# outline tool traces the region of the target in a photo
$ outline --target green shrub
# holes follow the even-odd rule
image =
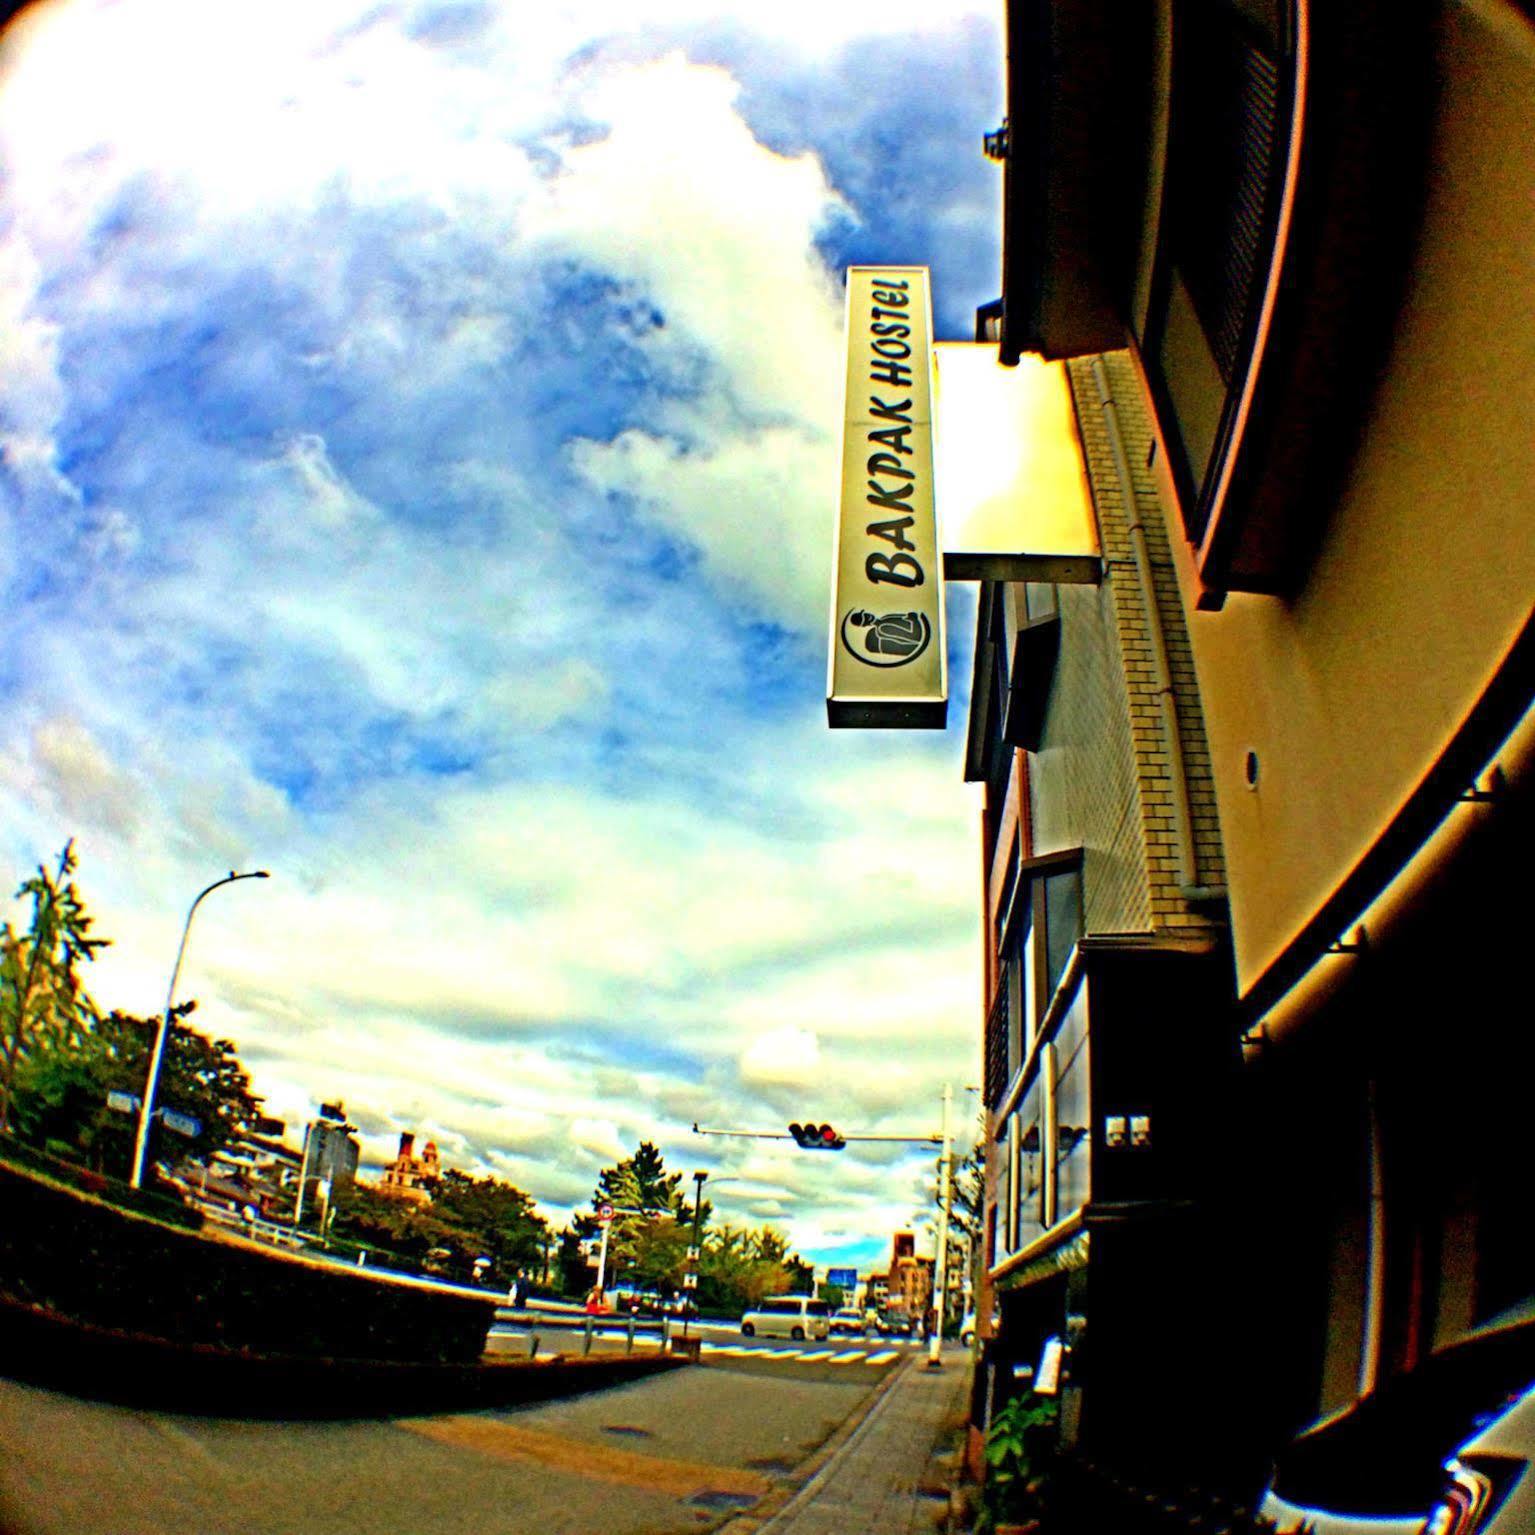
[[[1050,1476],[1058,1446],[1058,1399],[1027,1392],[1011,1399],[994,1417],[987,1437],[985,1453],[987,1468],[982,1514],[976,1525],[977,1535],[989,1535],[998,1525],[1020,1523],[1043,1516],[1048,1498]]]

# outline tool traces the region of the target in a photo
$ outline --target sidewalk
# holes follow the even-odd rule
[[[929,1493],[930,1459],[946,1425],[964,1412],[970,1381],[970,1360],[957,1350],[947,1357],[942,1370],[929,1370],[920,1354],[899,1369],[870,1412],[811,1478],[785,1505],[765,1517],[748,1515],[730,1522],[718,1535],[931,1535],[943,1526],[947,1505],[936,1485]]]

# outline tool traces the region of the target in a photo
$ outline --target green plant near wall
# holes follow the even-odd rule
[[[987,1438],[985,1453],[987,1471],[981,1515],[976,1526],[976,1535],[991,1535],[1003,1528],[1040,1520],[1046,1511],[1050,1477],[1058,1445],[1058,1399],[1029,1392],[1014,1397],[994,1417]]]

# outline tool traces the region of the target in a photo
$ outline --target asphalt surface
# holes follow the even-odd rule
[[[745,1361],[756,1364],[825,1364],[833,1368],[882,1369],[926,1348],[917,1340],[871,1336],[796,1341],[743,1336],[735,1324],[705,1322],[690,1324],[689,1334],[702,1340],[703,1362]],[[562,1354],[629,1352],[632,1347],[623,1323],[595,1318],[588,1351],[584,1324],[573,1326],[525,1319],[497,1322],[488,1339],[488,1353],[550,1359]],[[635,1330],[632,1352],[656,1351],[661,1347],[661,1334],[652,1326]],[[682,1336],[680,1324],[673,1325],[672,1336]]]
[[[149,1413],[79,1400],[0,1379],[0,1529],[9,1535],[412,1535],[657,1535],[711,1528],[782,1490],[810,1455],[870,1398],[895,1364],[836,1363],[819,1348],[765,1342],[753,1349],[706,1356],[706,1367],[669,1372],[622,1388],[527,1409],[360,1422],[270,1422]]]

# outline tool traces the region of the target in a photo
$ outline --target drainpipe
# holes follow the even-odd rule
[[[1188,901],[1217,899],[1224,893],[1215,887],[1201,884],[1188,795],[1187,775],[1179,726],[1176,692],[1172,681],[1148,546],[1114,401],[1101,356],[1094,358],[1091,365],[1115,470],[1129,524],[1129,532],[1151,655],[1153,688],[1159,703],[1163,739],[1168,757],[1174,842],[1179,896]]]
[[[1368,1251],[1357,1389],[1360,1398],[1370,1395],[1376,1388],[1379,1378],[1384,1316],[1386,1246],[1386,1214],[1381,1135],[1375,1082],[1371,1079],[1367,1091],[1368,1183]]]

